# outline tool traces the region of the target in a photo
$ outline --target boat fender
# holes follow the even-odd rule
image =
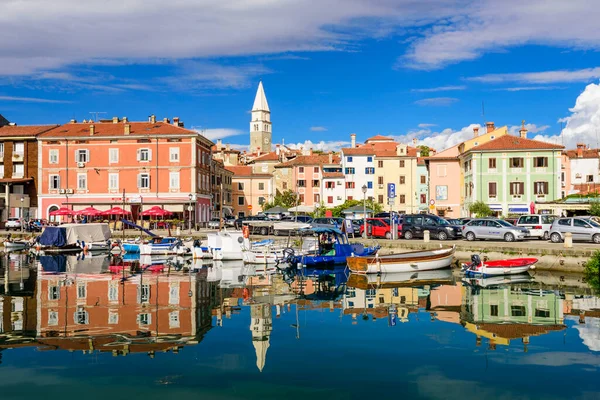
[[[243,237],[247,239],[249,238],[249,227],[247,225],[243,225],[245,226],[242,226],[242,229]]]

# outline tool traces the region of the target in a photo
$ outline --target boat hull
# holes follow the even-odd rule
[[[516,275],[525,273],[534,268],[534,264],[537,263],[538,259],[532,258],[522,258],[518,259],[514,259],[484,262],[476,268],[472,268],[470,264],[463,264],[463,269],[466,277],[486,277],[508,275]]]
[[[378,273],[397,273],[423,271],[433,270],[446,268],[451,265],[455,250],[454,246],[451,248],[444,248],[437,250],[412,252],[393,254],[383,256],[355,257],[348,257],[348,266],[351,271],[355,273],[365,273],[369,274]]]

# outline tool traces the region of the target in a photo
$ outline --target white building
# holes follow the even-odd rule
[[[590,149],[584,144],[577,144],[577,149],[573,150],[568,150],[564,152],[569,159],[570,169],[570,183],[572,186],[568,192],[576,193],[582,191],[588,191],[588,186],[600,184],[600,149]]]
[[[351,147],[341,149],[342,159],[342,166],[345,177],[345,200],[362,200],[364,195],[362,191],[363,184],[367,187],[366,198],[374,198],[375,176],[375,166],[374,162],[375,156],[375,151],[363,146],[356,148],[356,135],[351,133]]]

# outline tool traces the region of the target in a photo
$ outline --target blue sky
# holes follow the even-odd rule
[[[351,132],[357,133],[359,142],[375,134],[391,135],[405,142],[417,137],[420,142],[442,149],[470,136],[474,125],[483,123],[482,101],[485,105],[485,119],[514,128],[526,119],[531,136],[572,146],[579,140],[596,147],[600,128],[600,56],[597,51],[600,44],[599,12],[587,1],[532,0],[525,5],[518,1],[466,0],[322,0],[317,4],[308,0],[197,1],[181,0],[166,7],[165,1],[89,0],[84,6],[73,0],[8,2],[0,16],[0,114],[20,124],[65,123],[71,118],[88,119],[91,111],[102,111],[104,117],[126,116],[133,120],[144,120],[152,113],[159,118],[179,116],[187,126],[205,131],[208,137],[242,145],[248,143],[249,114],[258,82],[262,78],[272,113],[274,141],[330,149],[345,145]],[[558,138],[565,117],[563,136]]]

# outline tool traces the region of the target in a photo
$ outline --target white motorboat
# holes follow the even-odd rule
[[[206,233],[208,238],[207,242],[213,256],[213,259],[219,261],[227,261],[244,260],[244,252],[250,248],[250,243],[248,238],[244,237],[242,232],[222,230],[224,231]]]
[[[3,244],[5,251],[16,251],[25,249],[29,247],[29,242],[25,240],[9,240],[11,239],[4,241]]]
[[[348,268],[355,273],[386,273],[409,272],[433,270],[446,268],[451,265],[455,250],[455,246],[432,250],[404,252],[380,256],[377,254],[374,256],[352,256],[347,258]]]
[[[481,261],[479,255],[475,254],[471,256],[471,263],[462,263],[462,269],[467,277],[483,277],[507,275],[516,275],[525,273],[531,269],[534,269],[538,259],[534,258],[520,258],[489,261]]]

